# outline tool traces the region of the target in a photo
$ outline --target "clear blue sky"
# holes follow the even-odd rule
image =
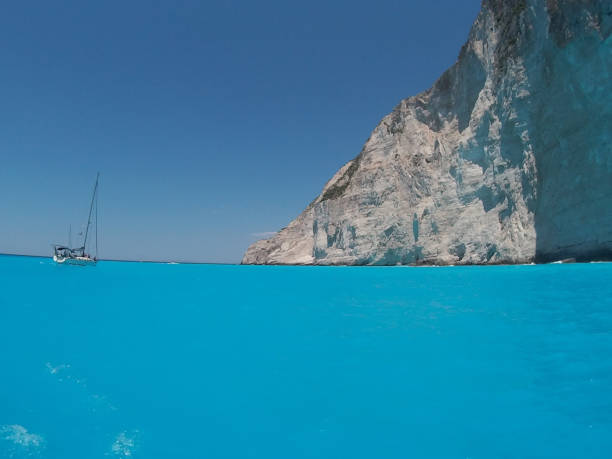
[[[239,262],[245,248],[261,234],[278,230],[300,213],[338,168],[357,154],[373,128],[401,99],[426,89],[454,62],[480,7],[480,0],[382,1],[243,1],[33,1],[5,2],[0,20],[0,102],[0,253],[49,254],[52,242],[66,242],[68,225],[83,226],[96,171],[101,171],[100,218],[101,256],[109,258],[225,262]]]

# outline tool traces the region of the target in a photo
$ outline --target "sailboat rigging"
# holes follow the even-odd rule
[[[81,265],[96,265],[98,254],[98,196],[99,172],[96,179],[92,195],[85,232],[81,247],[71,248],[71,228],[69,232],[69,242],[68,246],[56,244],[53,246],[54,250],[53,260],[58,264]],[[87,254],[87,241],[90,234],[90,228],[92,224],[92,216],[94,217],[95,223],[95,255]],[[95,214],[93,212],[95,206]]]

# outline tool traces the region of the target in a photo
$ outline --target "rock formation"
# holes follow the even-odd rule
[[[572,257],[579,260],[612,259],[612,28],[612,2],[608,0],[485,0],[456,63],[440,77],[431,89],[402,101],[375,128],[359,155],[336,173],[313,202],[295,220],[270,239],[254,242],[243,257],[244,264],[349,264],[353,265],[522,263],[548,261]]]

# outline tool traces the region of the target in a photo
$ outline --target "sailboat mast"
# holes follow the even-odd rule
[[[99,172],[98,171],[91,201],[87,224],[86,231],[83,244],[83,254],[85,251],[86,243],[88,235],[88,233],[91,222],[92,213],[94,202],[95,197],[97,192],[99,176]]]
[[[97,260],[98,256],[98,194],[96,191],[95,200],[95,249],[96,247],[95,257]],[[99,178],[99,174],[98,172],[98,176]]]

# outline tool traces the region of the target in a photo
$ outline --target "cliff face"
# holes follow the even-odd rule
[[[375,128],[359,155],[339,170],[325,186],[321,194],[292,223],[270,239],[256,242],[246,251],[243,264],[461,264],[522,263],[574,257],[580,259],[612,258],[612,37],[612,3],[608,0],[486,0],[455,65],[442,75],[429,91],[404,100]]]

